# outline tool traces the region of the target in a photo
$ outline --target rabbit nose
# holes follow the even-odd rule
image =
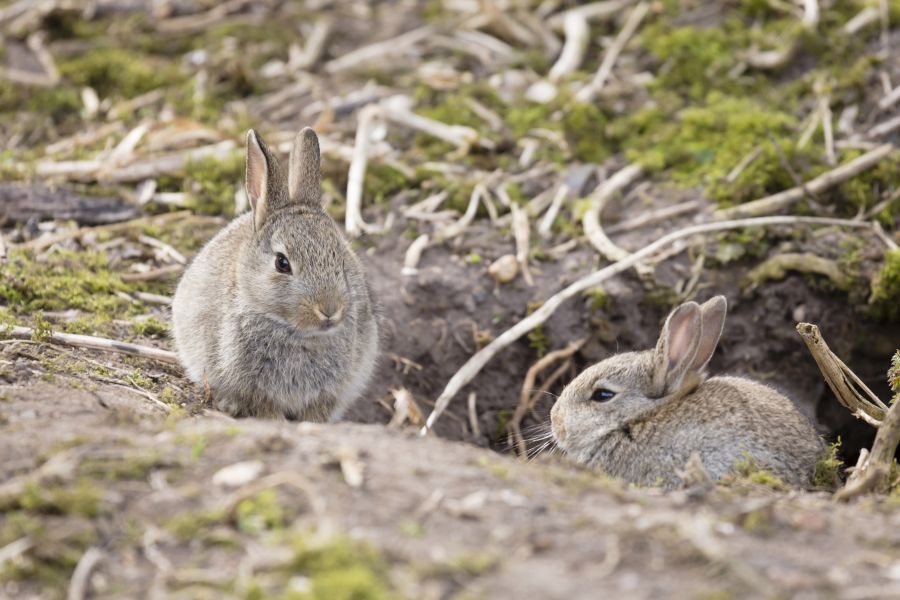
[[[325,304],[315,306],[315,315],[320,319],[321,325],[323,328],[327,329],[336,325],[340,322],[344,314],[344,306],[336,303],[325,303]]]

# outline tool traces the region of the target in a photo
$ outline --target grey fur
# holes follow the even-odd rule
[[[766,385],[744,378],[720,376],[707,379],[703,370],[721,334],[726,312],[725,297],[717,296],[701,306],[691,302],[679,306],[669,315],[655,350],[617,354],[587,369],[567,386],[551,410],[552,431],[557,444],[578,463],[600,467],[609,474],[638,484],[674,487],[681,483],[678,473],[695,451],[714,480],[732,472],[736,462],[751,456],[759,467],[769,470],[793,486],[807,486],[824,446],[814,429],[785,396]],[[617,393],[611,400],[600,402],[591,400],[592,393],[601,387]],[[683,334],[685,323],[692,338],[688,341],[672,338]]]
[[[178,355],[190,379],[199,385],[208,385],[219,408],[237,416],[283,416],[293,419],[318,421],[337,420],[364,389],[376,364],[378,337],[371,293],[361,264],[317,199],[312,201],[312,189],[319,195],[319,158],[317,138],[310,128],[298,134],[290,160],[290,179],[303,197],[289,193],[287,181],[273,155],[254,131],[248,132],[247,185],[253,211],[238,217],[204,247],[186,271],[179,284],[173,302],[173,329]],[[275,267],[275,254],[281,252],[289,259],[292,273],[279,273]]]

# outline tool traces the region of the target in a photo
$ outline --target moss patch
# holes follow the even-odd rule
[[[761,486],[777,491],[785,491],[791,488],[769,470],[761,468],[755,458],[746,453],[745,457],[736,461],[733,470],[733,475],[722,479],[726,483],[739,483],[742,481]]]
[[[24,492],[17,500],[16,504],[25,511],[43,514],[56,514],[79,515],[87,517],[96,517],[100,511],[101,492],[89,479],[79,479],[73,484],[58,485],[36,484],[29,485]]]
[[[892,321],[900,320],[900,281],[900,250],[888,250],[885,255],[885,260],[883,265],[872,281],[871,288],[870,302],[872,311],[877,317]]]
[[[148,92],[154,89],[179,83],[185,78],[173,62],[161,61],[150,56],[118,48],[107,47],[93,49],[80,56],[59,63],[60,74],[76,87],[92,87],[101,98],[113,96],[129,98]]]
[[[224,160],[208,157],[189,162],[186,166],[186,174],[181,188],[190,194],[190,200],[187,205],[198,213],[230,217],[234,216],[235,198],[236,187],[242,183],[244,175],[244,160],[240,153],[236,152]]]
[[[816,488],[830,490],[834,490],[841,485],[842,480],[841,474],[844,464],[838,455],[841,444],[840,437],[836,442],[830,445],[820,459],[817,461],[813,478],[813,483]]]
[[[13,313],[31,313],[42,310],[60,311],[72,308],[102,314],[120,314],[131,305],[128,301],[115,295],[117,291],[125,292],[129,289],[114,272],[110,271],[108,258],[105,253],[85,250],[79,252],[60,250],[45,254],[38,260],[28,251],[17,249],[10,251],[9,260],[0,274],[0,296]]]
[[[396,591],[392,589],[387,574],[387,564],[377,551],[365,544],[344,538],[335,538],[318,543],[302,537],[294,540],[293,546],[295,555],[291,568],[293,572],[310,579],[310,590],[289,596],[301,600],[376,600],[398,598]]]

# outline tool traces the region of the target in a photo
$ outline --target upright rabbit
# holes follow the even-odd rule
[[[723,329],[726,313],[726,299],[718,295],[701,306],[694,302],[683,303],[669,315],[654,350],[617,354],[587,369],[566,387],[551,411],[552,431],[557,444],[578,463],[600,467],[609,474],[638,484],[672,487],[679,483],[678,473],[695,451],[709,473],[716,480],[729,473],[737,462],[751,457],[759,467],[769,470],[786,482],[796,486],[808,485],[824,445],[809,422],[797,411],[789,399],[767,386],[745,378],[722,376],[707,379],[703,370],[712,356]]]
[[[274,156],[253,129],[247,134],[246,189],[253,211],[238,217],[203,248],[179,282],[173,304],[173,330],[179,357],[192,382],[208,387],[219,408],[237,416],[282,416],[292,419],[324,421],[337,419],[362,392],[374,368],[378,343],[377,324],[373,313],[371,293],[361,265],[320,202],[320,157],[317,135],[306,127],[294,139],[286,179]]]

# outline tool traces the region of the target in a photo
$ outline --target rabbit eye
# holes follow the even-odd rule
[[[291,266],[289,261],[285,255],[281,253],[276,253],[275,260],[275,266],[276,270],[280,273],[290,274],[292,271]]]
[[[615,397],[616,393],[610,390],[604,388],[600,388],[593,391],[591,398],[592,401],[599,402],[605,402],[610,400]]]

